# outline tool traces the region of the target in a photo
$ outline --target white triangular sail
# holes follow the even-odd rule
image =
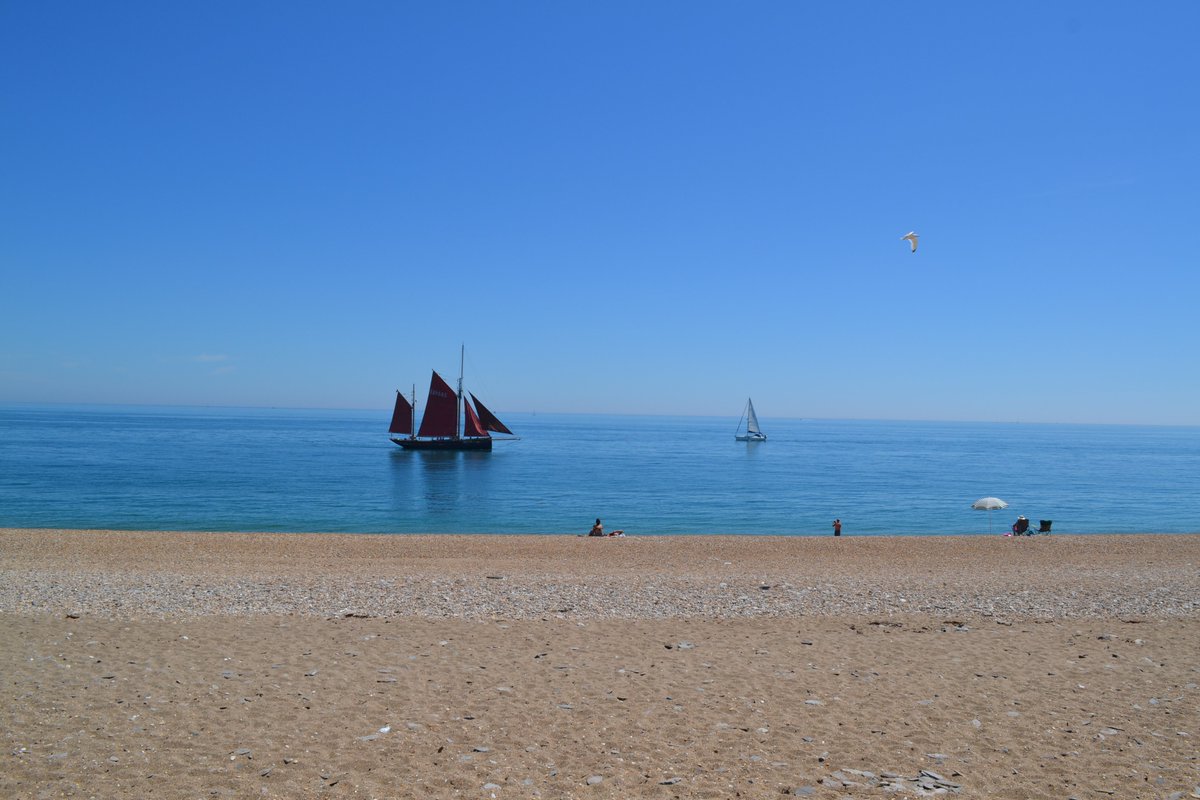
[[[752,402],[748,398],[747,429],[748,433],[753,434],[761,434],[757,417]]]
[[[748,399],[745,411],[743,417],[747,423],[747,427],[745,433],[741,433],[741,419],[739,419],[738,432],[734,434],[737,441],[765,441],[767,437],[760,429],[756,413],[751,400]]]

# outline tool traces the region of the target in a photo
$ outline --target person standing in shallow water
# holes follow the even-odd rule
[[[834,536],[841,536],[841,532],[842,526],[840,518],[834,520],[833,524],[833,528]]]

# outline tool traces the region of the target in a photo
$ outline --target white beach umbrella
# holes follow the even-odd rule
[[[984,497],[972,503],[972,508],[978,510],[984,510],[988,511],[989,527],[989,533],[992,533],[992,511],[998,509],[1003,509],[1008,507],[1008,503],[996,497]]]

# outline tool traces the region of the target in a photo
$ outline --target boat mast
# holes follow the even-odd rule
[[[411,420],[410,425],[410,430],[409,439],[415,439],[417,430],[415,419],[415,405],[416,401],[415,382],[412,387],[412,401],[410,411]]]
[[[460,373],[458,383],[456,401],[455,432],[455,439],[461,438],[461,431],[460,426],[463,415],[462,411],[463,395],[463,369],[465,357],[465,342],[460,347]]]

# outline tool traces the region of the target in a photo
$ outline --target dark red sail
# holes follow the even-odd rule
[[[418,435],[422,437],[451,437],[456,434],[457,422],[457,399],[455,391],[434,371],[432,375],[427,403]]]
[[[488,437],[489,435],[485,429],[481,426],[480,419],[472,408],[470,404],[464,403],[465,419],[463,435],[467,437]]]
[[[471,398],[478,412],[478,416],[483,428],[489,431],[513,435],[511,431],[471,393]]]
[[[411,404],[403,394],[397,391],[396,402],[389,430],[389,434],[412,434],[413,428],[413,409]]]

